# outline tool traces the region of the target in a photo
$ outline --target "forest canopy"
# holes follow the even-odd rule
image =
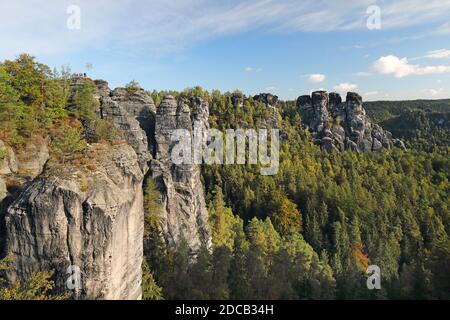
[[[182,242],[176,249],[167,248],[158,229],[159,194],[150,178],[146,183],[145,192],[146,224],[146,247],[144,269],[144,296],[149,299],[341,299],[369,298],[410,299],[450,299],[450,197],[450,171],[448,113],[442,105],[428,104],[422,108],[420,102],[382,103],[367,106],[368,112],[379,123],[407,142],[408,150],[395,149],[372,153],[326,152],[314,144],[310,132],[304,127],[294,101],[280,101],[277,106],[280,115],[276,120],[282,133],[279,173],[274,176],[260,176],[258,166],[246,165],[227,166],[203,165],[202,174],[208,208],[213,247],[211,251],[204,246],[193,263],[186,243]],[[52,70],[27,54],[0,64],[0,140],[19,149],[31,139],[44,138],[49,140],[52,155],[63,164],[85,150],[87,143],[102,141],[112,142],[121,135],[96,115],[97,103],[93,96],[95,87],[88,79],[72,95],[70,89],[71,74],[69,69]],[[210,101],[210,126],[217,129],[256,127],[264,127],[273,123],[273,112],[263,103],[240,93],[207,92],[198,86],[181,92],[148,92],[158,106],[165,94],[183,97],[200,96]],[[30,282],[2,289],[0,297],[51,298],[51,272],[34,275]],[[382,271],[382,290],[369,291],[366,286],[368,265],[378,265]],[[233,104],[233,97],[236,93],[243,97],[242,105]],[[137,88],[137,82],[131,82],[127,89],[131,92]],[[8,156],[0,148],[0,159]]]

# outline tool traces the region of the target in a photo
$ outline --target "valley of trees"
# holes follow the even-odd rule
[[[164,297],[168,299],[417,299],[450,299],[450,275],[447,270],[450,260],[450,218],[449,181],[450,171],[449,144],[439,135],[429,137],[427,151],[415,135],[403,135],[411,149],[405,152],[398,149],[376,153],[326,153],[313,144],[309,133],[302,128],[301,119],[295,109],[295,102],[280,102],[282,137],[279,174],[274,176],[260,176],[257,166],[203,166],[203,177],[209,208],[214,248],[212,254],[204,247],[195,264],[188,264],[188,249],[183,245],[175,252],[168,251],[157,240],[147,256]],[[232,100],[235,93],[204,92],[201,88],[194,88],[178,94],[183,95],[202,95],[211,101],[211,126],[223,129],[267,126],[273,116],[265,105],[250,98],[240,107],[234,107]],[[369,291],[366,286],[366,268],[371,264],[379,265],[382,275],[382,290]],[[164,93],[152,92],[157,102]],[[424,127],[418,126],[418,132],[430,132]]]
[[[213,251],[202,248],[195,263],[191,263],[187,246],[184,242],[175,250],[169,250],[161,239],[158,227],[159,196],[152,179],[147,179],[145,190],[146,225],[143,299],[443,299],[450,299],[450,197],[450,169],[448,119],[448,105],[420,107],[404,102],[396,107],[388,103],[366,105],[367,111],[380,124],[407,142],[408,152],[397,149],[375,153],[326,153],[314,144],[308,131],[304,129],[294,101],[279,102],[280,117],[276,116],[263,103],[247,98],[239,108],[233,105],[233,93],[207,92],[198,87],[180,92],[169,92],[176,96],[202,96],[210,100],[211,126],[220,129],[270,126],[277,120],[283,137],[280,153],[280,170],[276,176],[260,176],[258,166],[243,165],[229,166],[203,166],[202,171],[213,239]],[[83,82],[74,95],[70,94],[70,70],[53,71],[27,55],[22,55],[15,60],[0,62],[0,140],[19,150],[32,139],[45,139],[49,141],[52,156],[63,164],[82,155],[87,143],[102,141],[112,144],[121,134],[95,115],[96,102],[93,98],[93,83]],[[65,298],[52,296],[51,270],[44,270],[25,283],[9,287],[0,282],[0,299],[42,299]],[[382,269],[382,290],[369,291],[366,286],[366,266],[374,264]],[[158,107],[165,92],[149,92]],[[0,264],[0,278],[9,261],[6,257]],[[137,84],[132,82],[127,89],[134,90]],[[0,159],[7,154],[0,149]]]
[[[406,140],[408,147],[428,151],[433,151],[437,149],[441,149],[445,150],[450,144],[450,99],[445,100],[427,100],[405,101],[392,101],[366,102],[364,105],[370,117],[384,128],[392,132],[394,136]]]

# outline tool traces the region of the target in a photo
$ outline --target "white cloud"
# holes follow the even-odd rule
[[[294,29],[302,31],[344,31],[362,29],[366,28],[367,15],[365,10],[371,5],[380,3],[375,0],[357,0],[337,1],[311,1],[305,0],[301,2],[305,8],[301,14],[285,21],[281,28],[290,29]],[[445,11],[450,10],[450,1],[434,0],[394,0],[392,1],[384,1],[380,4],[382,17],[382,24],[381,26],[383,30],[417,25],[429,22],[440,22],[447,18]],[[320,3],[315,10],[311,10],[311,3]]]
[[[361,94],[364,100],[367,101],[372,101],[378,99],[384,95],[381,94],[377,91],[370,91]]]
[[[261,72],[262,70],[262,68],[246,67],[243,70],[246,72]]]
[[[372,67],[373,72],[379,74],[394,74],[398,78],[399,78],[413,74],[415,68],[413,65],[409,64],[407,58],[401,59],[392,55],[384,56],[375,61]]]
[[[373,73],[380,74],[391,74],[398,78],[401,78],[413,75],[438,74],[450,73],[450,66],[426,66],[414,65],[409,63],[407,58],[399,58],[392,55],[384,56],[373,63],[372,68]]]
[[[368,72],[356,72],[358,73],[354,73],[353,75],[359,77],[366,77],[372,75]]]
[[[81,31],[70,31],[65,27],[67,18],[66,8],[74,2],[72,0],[26,1],[12,1],[0,0],[2,11],[0,22],[0,57],[26,51],[36,55],[43,54],[49,55],[95,48],[101,49],[108,48],[117,52],[121,50],[133,53],[137,51],[153,52],[181,49],[207,39],[258,29],[268,32],[330,32],[366,29],[367,7],[377,1],[373,0],[320,1],[316,0],[254,0],[242,1],[238,0],[218,1],[196,0],[154,0],[150,1],[132,0],[105,1],[76,0],[81,9]],[[450,9],[450,1],[434,0],[389,0],[382,3],[382,30],[430,23],[445,23]],[[450,23],[442,25],[436,32],[444,33],[450,30]]]
[[[340,92],[356,91],[358,88],[359,87],[355,84],[351,84],[346,82],[345,83],[341,83],[333,87],[334,90]]]
[[[308,82],[313,83],[319,83],[325,81],[326,77],[325,75],[321,74],[312,74],[308,76]]]
[[[449,34],[450,32],[450,21],[447,22],[441,25],[435,30],[435,34],[441,34],[439,35]]]
[[[439,95],[444,91],[443,88],[440,88],[436,89],[429,89],[425,91],[427,92],[433,97],[435,97]]]
[[[438,59],[442,58],[446,58],[450,57],[450,50],[444,49],[439,50],[429,51],[425,57],[429,58]]]
[[[270,86],[266,88],[265,87],[265,91],[270,92],[272,92],[276,90],[277,88],[274,86]]]

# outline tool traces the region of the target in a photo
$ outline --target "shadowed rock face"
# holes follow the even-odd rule
[[[86,175],[87,190],[81,187],[79,167],[67,165],[63,167],[50,164],[41,176],[33,181],[7,210],[6,219],[7,238],[6,243],[8,252],[12,253],[15,267],[6,274],[10,282],[27,279],[34,271],[55,270],[57,292],[69,294],[78,299],[139,299],[141,295],[141,266],[143,254],[143,246],[142,242],[144,223],[142,185],[144,175],[139,167],[136,154],[130,146],[124,145],[103,149],[93,144],[88,151],[94,155],[96,170]],[[69,266],[78,266],[81,271],[81,290],[67,290],[66,281],[69,275],[65,272]]]
[[[156,148],[156,156],[152,163],[151,169],[153,177],[160,187],[162,192],[163,202],[161,225],[165,239],[169,246],[175,247],[184,238],[187,242],[192,255],[196,254],[202,244],[211,245],[211,240],[207,224],[208,214],[205,203],[203,188],[201,182],[200,166],[196,164],[175,165],[171,159],[171,152],[177,141],[171,142],[171,135],[174,129],[186,129],[193,142],[194,121],[202,128],[204,134],[198,142],[203,146],[206,142],[205,130],[209,127],[209,105],[205,100],[198,98],[187,101],[177,101],[173,96],[166,96],[159,107],[156,114],[156,128],[155,132]],[[192,113],[190,108],[188,104],[192,105]]]
[[[15,200],[23,189],[37,176],[41,174],[49,157],[49,151],[45,140],[38,141],[29,141],[19,153],[9,146],[0,140],[0,149],[5,152],[5,157],[0,160],[0,256],[5,254],[4,249],[6,238],[6,233],[5,218],[6,210],[11,203]]]
[[[140,166],[143,171],[147,172],[149,165],[149,161],[152,159],[154,135],[154,123],[156,108],[151,97],[147,96],[143,90],[138,90],[131,93],[124,88],[119,88],[112,91],[110,90],[106,81],[96,79],[95,83],[97,87],[98,97],[100,104],[100,108],[99,112],[101,118],[111,122],[124,132],[126,140],[133,148],[138,156]]]
[[[297,106],[305,125],[312,131],[316,143],[320,145],[325,149],[329,151],[339,151],[350,150],[358,152],[363,151],[378,151],[384,149],[390,149],[395,146],[405,149],[405,147],[402,141],[392,138],[392,134],[379,126],[371,123],[363,106],[362,99],[359,94],[351,92],[347,94],[346,101],[342,102],[340,95],[336,93],[329,93],[322,91],[312,92],[312,97],[308,96],[302,96],[297,99]]]
[[[329,111],[332,117],[335,118],[339,116],[342,112],[341,107],[342,109],[342,100],[341,96],[337,93],[330,93],[329,96]]]
[[[268,106],[274,107],[277,105],[278,101],[278,97],[269,93],[262,93],[253,97],[254,100],[261,102],[267,105]]]
[[[231,96],[233,106],[236,107],[242,107],[244,102],[245,97],[244,96],[243,94],[239,92],[235,92],[234,94],[233,92],[232,98]]]
[[[155,142],[154,137],[156,107],[151,97],[147,95],[143,89],[130,92],[123,88],[117,88],[111,92],[111,97],[113,101],[117,102],[120,106],[124,108],[129,115],[134,117],[138,121],[140,126],[146,132],[150,152],[153,154]]]

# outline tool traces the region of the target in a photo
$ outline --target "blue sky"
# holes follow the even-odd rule
[[[229,91],[239,89],[248,94],[271,92],[285,99],[294,99],[298,96],[319,89],[338,92],[357,91],[367,100],[389,100],[427,98],[450,98],[450,0],[263,0],[238,1],[234,0],[154,0],[150,1],[132,0],[48,0],[42,1],[28,0],[0,1],[0,60],[10,59],[22,52],[30,53],[53,68],[68,64],[74,72],[87,72],[92,77],[108,80],[111,87],[122,86],[134,79],[147,89],[172,89],[179,90],[197,85],[210,89]],[[79,28],[68,28],[67,22],[78,21],[77,13],[68,9],[72,4],[79,8]],[[379,16],[380,28],[369,30],[366,22],[377,22]],[[86,70],[86,63],[92,63],[92,70]]]

